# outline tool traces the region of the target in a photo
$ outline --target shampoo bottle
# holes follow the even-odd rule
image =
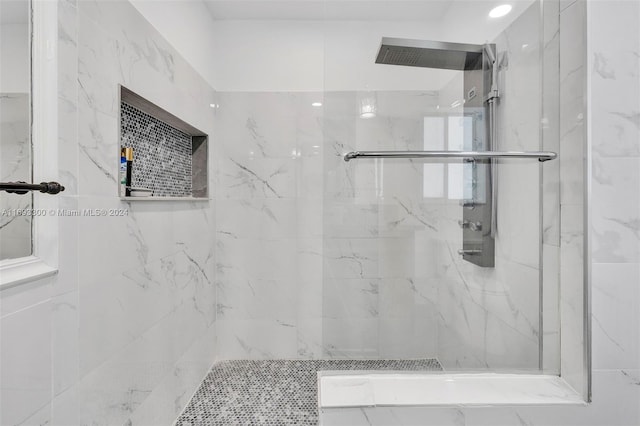
[[[120,181],[119,195],[122,197],[126,196],[127,176],[127,167],[126,152],[126,148],[121,148],[120,166],[119,173],[119,183]]]
[[[125,193],[127,197],[131,195],[132,177],[133,150],[133,148],[125,148],[126,162],[126,189]]]

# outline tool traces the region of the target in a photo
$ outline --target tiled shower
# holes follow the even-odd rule
[[[56,275],[2,289],[0,296],[0,424],[76,425],[253,424],[393,425],[494,424],[632,425],[638,423],[640,314],[637,223],[640,208],[638,175],[639,41],[640,4],[636,2],[537,1],[518,6],[518,17],[483,41],[495,42],[501,63],[497,151],[557,151],[555,161],[499,160],[497,168],[497,222],[495,268],[482,268],[462,259],[460,179],[464,164],[406,159],[343,161],[346,151],[462,150],[462,74],[407,69],[405,81],[392,80],[404,71],[374,64],[368,43],[379,43],[380,35],[465,42],[450,29],[426,29],[420,20],[335,18],[330,12],[337,2],[321,1],[325,19],[295,19],[296,1],[286,5],[292,14],[268,18],[217,18],[208,30],[204,2],[56,1],[57,29],[57,177],[67,188],[56,199],[61,210],[125,209],[126,216],[57,217]],[[538,373],[561,376],[587,400],[589,370],[593,397],[590,405],[518,407],[362,407],[317,411],[316,371],[433,371],[441,368],[448,372]],[[209,135],[208,198],[201,200],[122,200],[119,193],[120,84]],[[234,411],[229,393],[220,396],[221,389],[262,395],[261,411]],[[283,56],[268,57],[270,37],[287,39],[296,49]],[[358,108],[366,98],[376,102],[376,118],[362,119]],[[167,15],[192,23],[192,35],[175,30]],[[287,421],[268,416],[275,406],[287,408]],[[311,74],[284,68],[294,59],[303,71],[319,65]],[[382,71],[373,72],[356,60],[360,54]],[[275,377],[282,378],[286,391],[268,384]],[[253,70],[242,65],[258,59]],[[150,156],[149,163],[169,161]]]

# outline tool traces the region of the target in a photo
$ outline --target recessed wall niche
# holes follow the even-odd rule
[[[131,166],[130,183],[131,195],[125,195],[123,186],[119,185],[119,194],[122,199],[151,201],[155,200],[208,199],[208,135],[123,86],[120,86],[119,121],[120,125],[118,159],[123,148],[133,148],[133,158]]]

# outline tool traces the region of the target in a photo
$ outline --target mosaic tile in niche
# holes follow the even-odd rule
[[[162,196],[183,197],[192,195],[192,141],[191,136],[124,102],[121,102],[121,146],[134,148],[134,158],[132,174],[132,187],[153,189],[153,196]]]

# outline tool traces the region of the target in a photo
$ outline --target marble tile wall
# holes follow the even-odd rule
[[[341,158],[347,149],[367,146],[373,139],[380,149],[393,141],[403,144],[398,150],[422,144],[422,121],[425,111],[435,107],[434,93],[406,92],[379,92],[380,117],[368,121],[356,119],[357,92],[247,93],[219,93],[219,108],[216,116],[217,232],[218,341],[220,358],[294,358],[301,357],[410,358],[432,356],[435,350],[435,287],[432,278],[435,270],[434,242],[438,209],[422,200],[421,165],[386,164],[386,179],[375,179],[375,170],[366,164],[349,166]],[[322,107],[310,106],[315,101],[324,102]],[[384,190],[390,194],[388,198],[379,197]]]
[[[60,197],[60,207],[76,212],[86,208],[125,210],[124,216],[59,217],[59,274],[53,278],[2,291],[2,391],[0,412],[2,424],[106,425],[119,424],[170,424],[182,410],[215,359],[215,201],[126,203],[118,199],[118,83],[126,86],[212,135],[214,91],[127,1],[72,1],[58,1],[58,77],[59,135],[58,148],[60,179],[68,189]]]
[[[560,371],[565,380],[579,392],[583,392],[587,386],[585,372],[588,367],[584,358],[585,332],[584,282],[585,276],[584,262],[585,204],[585,178],[587,147],[586,111],[585,107],[586,95],[585,91],[588,70],[585,54],[587,48],[586,31],[586,2],[579,1],[565,8],[560,14],[560,146],[559,153],[561,157],[560,170],[560,292],[561,356]]]
[[[542,198],[542,314],[542,368],[547,373],[558,374],[560,369],[560,329],[559,318],[560,270],[559,266],[560,258],[560,169],[563,158],[556,161],[546,162],[542,170],[541,180]],[[560,153],[560,107],[559,103],[560,89],[560,14],[558,1],[547,1],[542,3],[542,29],[543,33],[542,72],[542,117],[541,121],[542,149]]]
[[[436,107],[444,101],[436,92],[400,92],[250,93],[244,92],[220,93],[216,122],[217,138],[216,164],[218,192],[217,237],[218,336],[222,358],[325,357],[369,358],[388,357],[410,358],[438,356],[450,368],[539,368],[539,163],[500,163],[500,198],[497,267],[491,270],[477,267],[457,258],[462,239],[457,221],[463,215],[457,200],[424,198],[424,164],[411,161],[367,160],[345,163],[341,155],[351,150],[424,150],[424,116],[442,114]],[[498,51],[509,52],[502,74],[504,90],[500,130],[501,150],[537,150],[539,145],[538,119],[540,112],[539,86],[540,82],[537,9],[530,10],[498,42]],[[360,119],[357,105],[365,95],[377,98],[379,114],[371,120]],[[322,108],[312,108],[311,102],[322,100]]]
[[[323,152],[322,133],[323,109],[311,105],[315,102],[324,102],[322,93],[307,92],[293,93],[235,93],[219,93],[216,123],[215,167],[218,190],[216,214],[217,328],[220,359],[247,358],[305,358],[321,356],[322,282],[322,217],[323,195],[322,188]]]
[[[640,42],[640,5],[636,2],[617,1],[589,2],[578,1],[560,2],[560,43],[577,55],[560,81],[561,96],[571,95],[577,105],[579,96],[587,107],[588,119],[581,141],[591,172],[591,229],[592,243],[590,248],[592,347],[592,402],[586,406],[565,407],[445,409],[441,408],[378,408],[350,409],[320,413],[324,425],[436,424],[441,425],[585,425],[590,426],[613,425],[626,426],[640,424],[640,371],[637,352],[640,339],[640,258],[637,251],[638,239],[633,227],[639,212],[640,179],[637,175],[638,123],[632,119],[640,110]],[[571,131],[582,131],[576,122],[581,111],[576,106],[573,116],[563,113],[560,125],[566,129],[560,144],[568,143]],[[587,77],[586,86],[572,86],[571,74],[581,73]],[[581,275],[580,270],[563,270],[563,277],[574,278],[577,290]],[[584,390],[584,376],[576,371],[572,385]],[[582,188],[563,187],[567,198],[582,194]],[[563,32],[566,36],[583,33],[569,42],[562,42]],[[581,365],[583,357],[576,350],[573,362]],[[586,41],[581,54],[576,46]],[[569,313],[577,317],[583,314],[577,310]],[[563,361],[563,376],[566,371],[568,361]],[[567,112],[570,105],[560,105]],[[561,245],[567,242],[560,234]],[[576,211],[574,219],[582,216]],[[577,155],[580,163],[584,157]]]
[[[436,288],[438,236],[444,226],[446,202],[425,199],[423,195],[423,164],[411,161],[361,160],[345,163],[342,157],[346,152],[356,150],[422,150],[424,145],[423,118],[436,112],[437,92],[402,92],[328,92],[325,96],[324,142],[325,146],[324,212],[323,343],[325,356],[348,358],[408,358],[431,357],[436,353],[436,323],[437,309]],[[362,96],[377,98],[378,111],[375,118],[361,119],[358,110]]]
[[[454,231],[443,237],[439,260],[442,271],[438,287],[439,318],[438,327],[438,358],[446,369],[539,369],[540,249],[539,235],[540,225],[540,167],[538,162],[499,160],[497,164],[497,224],[495,268],[481,268],[463,260],[456,252],[462,248],[461,230],[455,226],[463,214],[458,206],[449,206],[450,229]],[[495,41],[500,63],[499,77],[500,95],[497,120],[498,132],[497,150],[514,151],[534,151],[539,149],[540,86],[541,76],[539,40],[540,34],[539,4],[535,3],[512,23]],[[442,90],[440,104],[449,105],[461,96],[461,89],[452,81],[453,89]]]
[[[590,110],[591,219],[591,286],[592,368],[596,371],[635,379],[636,388],[640,388],[640,290],[640,235],[638,226],[640,215],[640,124],[637,119],[640,115],[640,6],[639,2],[610,1],[589,3],[587,9],[587,22],[590,38],[588,53],[590,99],[588,103]],[[593,385],[594,401],[598,390],[595,381]],[[635,420],[640,423],[640,414]]]

